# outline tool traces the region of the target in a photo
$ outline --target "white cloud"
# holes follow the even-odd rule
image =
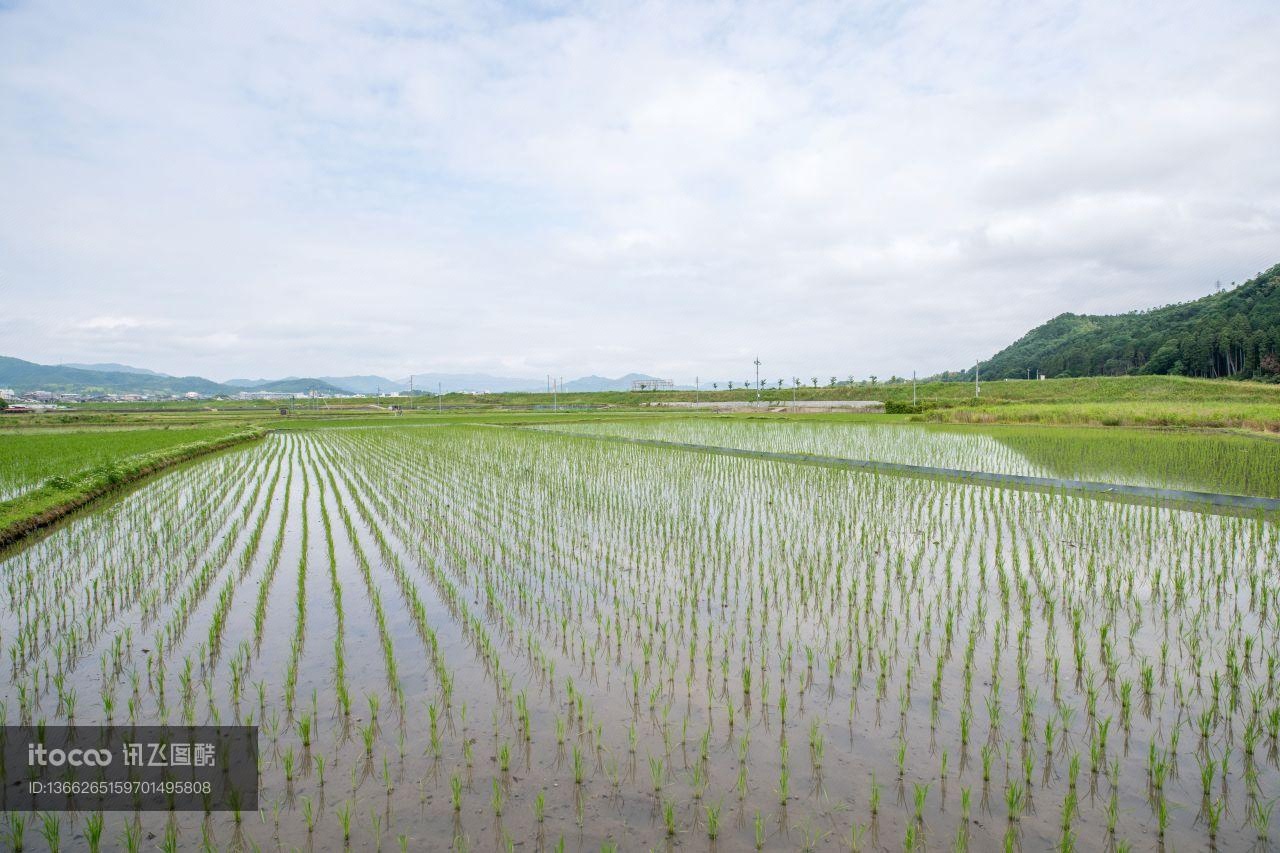
[[[130,360],[165,371],[219,376],[464,369],[569,375],[649,370],[686,377],[736,374],[757,350],[776,375],[926,372],[968,364],[1063,310],[1117,311],[1193,297],[1280,260],[1280,163],[1271,150],[1279,137],[1280,15],[1271,3],[1167,4],[928,2],[900,8],[871,3],[622,4],[537,13],[481,3],[419,9],[389,1],[325,7],[146,4],[101,13],[85,4],[17,4],[0,15],[0,281],[7,313],[21,319],[7,352],[36,360]],[[113,318],[148,318],[135,326],[102,324]]]

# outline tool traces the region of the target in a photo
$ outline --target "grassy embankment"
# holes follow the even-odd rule
[[[47,475],[37,484],[0,504],[0,548],[29,533],[54,522],[94,500],[147,475],[189,459],[262,437],[266,432],[259,427],[245,426],[231,430],[208,429],[184,431],[153,430],[109,431],[100,430],[57,433],[24,433],[5,436],[0,447],[0,460],[8,464],[8,470],[29,478],[36,469]],[[29,456],[21,465],[14,460]]]

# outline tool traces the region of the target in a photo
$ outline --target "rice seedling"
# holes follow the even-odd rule
[[[1042,837],[1065,849],[1123,835],[1180,848],[1270,842],[1266,793],[1280,784],[1273,753],[1279,738],[1277,596],[1268,577],[1280,554],[1276,520],[749,459],[490,426],[348,429],[270,436],[263,444],[178,469],[0,559],[0,606],[9,674],[0,703],[16,720],[253,721],[262,731],[261,800],[260,819],[239,827],[246,845],[300,847],[332,808],[346,844],[375,846],[395,830],[414,787],[424,832],[476,847],[571,830],[592,845],[614,842],[590,829],[604,802],[652,791],[654,815],[624,846],[654,846],[699,824],[729,847],[774,844],[764,814],[776,814],[786,846],[823,845],[817,826],[849,826],[849,803],[872,822],[862,831],[914,845],[1023,844]],[[1035,466],[991,436],[901,434],[893,429],[846,436],[837,425],[727,425],[704,422],[647,433],[770,443],[760,448],[869,453],[926,464]],[[84,842],[144,829],[164,844],[169,824],[193,845],[205,830],[192,818],[124,820],[86,816]],[[979,835],[972,809],[989,809],[988,797],[1007,811],[1007,835]],[[467,791],[493,785],[488,808],[499,821],[475,823]],[[719,797],[732,784],[743,820],[725,820]],[[1148,799],[1150,816],[1122,812],[1119,793]],[[850,800],[825,793],[825,772],[850,786]],[[1180,785],[1201,795],[1199,809],[1178,808]],[[351,780],[335,808],[330,770]],[[960,785],[960,809],[951,810],[945,788]],[[797,731],[808,760],[790,761]],[[897,798],[883,796],[882,778],[896,780]],[[26,827],[8,818],[9,846]]]

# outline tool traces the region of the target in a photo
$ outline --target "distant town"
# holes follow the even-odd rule
[[[54,410],[74,404],[97,403],[140,403],[198,401],[239,401],[380,398],[404,398],[429,396],[421,392],[410,394],[399,390],[367,394],[324,392],[316,390],[304,392],[244,391],[233,394],[205,394],[195,391],[173,394],[151,393],[64,393],[41,390],[30,390],[19,392],[11,388],[0,388],[0,397],[7,405],[0,412],[16,413]],[[480,395],[491,393],[487,391],[460,391],[455,393]]]

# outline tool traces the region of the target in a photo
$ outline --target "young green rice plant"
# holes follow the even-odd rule
[[[499,782],[495,779],[492,783],[492,792],[490,802],[495,817],[501,817],[505,802],[505,797]]]
[[[339,807],[336,813],[342,833],[343,844],[349,844],[351,832],[351,812],[352,804],[349,799]]]
[[[713,842],[719,834],[721,803],[714,804],[716,805],[707,804],[705,808],[708,836]]]
[[[1275,805],[1275,801],[1264,803],[1259,800],[1252,803],[1252,813],[1250,817],[1250,822],[1254,828],[1258,842],[1264,843],[1268,840],[1270,817]]]
[[[104,818],[102,812],[94,812],[87,815],[85,822],[85,839],[91,853],[97,853],[101,848],[101,844],[104,826]]]
[[[924,819],[923,814],[930,786],[930,783],[913,783],[914,817],[917,822],[923,823]]]
[[[1221,825],[1221,820],[1226,808],[1226,802],[1222,799],[1215,799],[1206,804],[1205,808],[1206,828],[1211,841],[1217,838],[1218,832]]]
[[[7,816],[7,839],[12,849],[16,851],[22,851],[25,846],[25,833],[27,820],[26,816],[15,812],[9,812]]]
[[[136,820],[126,821],[121,834],[122,847],[130,853],[137,853],[140,847],[142,829],[140,824]]]
[[[651,757],[648,759],[653,790],[655,794],[659,793],[662,789],[664,778],[664,764],[662,759]]]
[[[40,835],[45,841],[51,853],[57,853],[61,848],[61,822],[58,814],[46,812],[41,815]]]

